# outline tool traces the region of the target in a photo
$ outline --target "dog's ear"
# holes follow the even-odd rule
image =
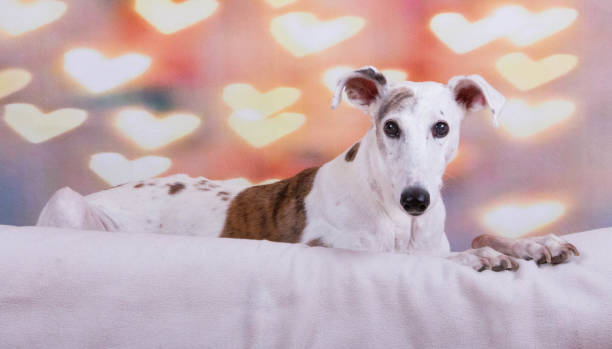
[[[457,103],[469,112],[479,111],[487,105],[491,111],[494,124],[496,127],[498,124],[498,118],[505,103],[505,99],[503,95],[495,89],[483,78],[479,75],[471,75],[467,76],[456,76],[450,79],[447,85],[451,90]]]
[[[367,113],[369,112],[370,106],[379,101],[384,93],[387,84],[386,79],[383,74],[378,71],[375,67],[368,66],[346,74],[339,79],[332,101],[332,108],[335,109],[341,101],[344,90],[350,103]]]

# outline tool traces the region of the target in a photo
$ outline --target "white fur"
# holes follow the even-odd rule
[[[360,95],[359,84],[353,85],[347,93],[349,100],[372,117],[372,127],[360,141],[360,147],[353,161],[345,161],[345,152],[322,166],[317,172],[312,189],[305,199],[307,223],[301,237],[301,243],[316,240],[332,247],[372,251],[389,251],[431,254],[443,256],[478,270],[495,266],[512,264],[508,257],[488,247],[452,253],[444,230],[445,209],[440,192],[444,170],[457,153],[460,126],[465,114],[488,106],[492,109],[494,121],[503,108],[504,98],[478,75],[453,77],[447,85],[431,82],[406,82],[390,85],[371,80],[378,91],[374,100],[369,94]],[[192,178],[185,175],[177,175],[128,184],[84,197],[66,188],[57,192],[45,207],[37,224],[88,229],[217,236],[221,233],[231,199],[241,191],[248,187],[248,183],[236,181],[211,181],[202,177]],[[516,256],[535,258],[547,248],[555,251],[563,249],[564,240],[554,237],[503,241]],[[411,216],[401,206],[400,197],[403,190],[412,186],[418,186],[428,190],[432,202],[421,216]],[[382,121],[378,121],[378,111],[385,96],[399,89],[409,89],[413,96],[405,100],[401,107],[390,111]],[[455,101],[456,89],[463,86],[475,86],[483,93],[467,110]],[[368,75],[359,70],[341,77],[331,105],[337,107],[347,84],[352,78],[367,79]],[[400,139],[391,139],[376,131],[386,120],[396,120],[403,135]],[[445,138],[434,138],[430,129],[437,121],[446,121],[450,127],[450,132]],[[170,185],[181,182],[186,187],[173,195],[169,194]],[[218,192],[228,192],[224,201]]]

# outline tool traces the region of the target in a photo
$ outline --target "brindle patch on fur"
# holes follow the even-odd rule
[[[311,190],[318,168],[311,168],[303,171],[293,177],[270,184],[250,187],[242,191],[232,200],[228,209],[225,224],[220,237],[256,239],[264,239],[272,241],[295,243],[300,241],[302,232],[306,225],[306,216],[305,199]]]
[[[357,142],[349,149],[345,156],[345,160],[348,162],[352,162],[355,158],[357,154],[360,144],[360,142]]]
[[[179,192],[184,189],[185,189],[185,185],[182,183],[178,182],[173,184],[168,184],[169,188],[168,194],[171,195],[177,194]]]
[[[325,244],[321,238],[318,238],[311,240],[308,242],[307,243],[308,246],[315,247],[331,247],[327,244]]]
[[[389,94],[389,96],[384,99],[378,112],[377,117],[378,121],[382,120],[389,112],[400,107],[405,99],[415,96],[414,95],[413,91],[405,87],[396,89]]]

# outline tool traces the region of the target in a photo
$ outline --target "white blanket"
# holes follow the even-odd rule
[[[383,253],[368,253],[259,241],[203,238],[199,237],[112,233],[45,228],[0,226],[0,348],[412,348],[612,348],[612,228],[564,236],[580,249],[581,255],[562,265],[537,267],[533,262],[522,261],[518,272],[476,272],[443,259]]]

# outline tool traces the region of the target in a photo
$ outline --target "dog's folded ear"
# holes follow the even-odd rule
[[[367,66],[346,74],[339,79],[332,101],[332,108],[335,109],[341,102],[343,91],[345,91],[349,102],[363,111],[367,113],[372,105],[381,99],[387,84],[386,79],[383,74],[378,71],[375,67]]]
[[[498,118],[505,103],[505,99],[503,95],[495,89],[483,78],[479,75],[471,75],[467,76],[456,76],[450,79],[447,85],[453,93],[457,103],[469,112],[479,111],[487,105],[491,111],[494,124],[496,127],[498,124]]]

